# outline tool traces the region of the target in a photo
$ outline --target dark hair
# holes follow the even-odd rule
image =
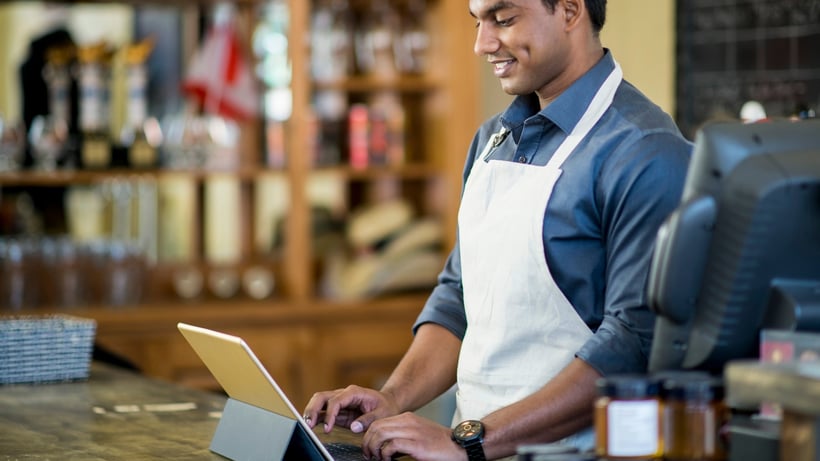
[[[606,19],[606,0],[584,0],[589,14],[593,29],[593,32],[597,35],[603,27]],[[556,4],[558,0],[541,0],[550,11],[554,11]]]

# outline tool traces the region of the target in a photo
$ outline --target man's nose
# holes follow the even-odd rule
[[[492,28],[480,23],[477,27],[476,37],[474,45],[474,53],[478,56],[482,56],[494,53],[498,50],[499,45],[499,41]]]

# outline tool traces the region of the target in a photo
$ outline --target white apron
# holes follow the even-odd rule
[[[618,64],[598,91],[576,126],[545,167],[506,161],[483,161],[494,147],[493,142],[506,131],[493,136],[474,165],[467,181],[458,217],[463,287],[467,324],[458,364],[458,383],[454,424],[465,419],[480,419],[494,411],[524,398],[541,388],[573,360],[574,355],[593,334],[555,283],[545,261],[542,230],[545,210],[555,184],[561,173],[561,165],[609,107],[623,77]]]

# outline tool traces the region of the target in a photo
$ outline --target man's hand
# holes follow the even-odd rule
[[[390,460],[393,456],[408,455],[418,461],[467,461],[466,451],[452,440],[452,430],[423,417],[408,412],[400,415],[378,420],[372,423],[364,436],[362,445],[365,457],[369,459],[384,461]]]
[[[368,429],[375,420],[398,414],[398,406],[390,395],[371,389],[355,386],[348,386],[347,388],[315,393],[311,398],[304,411],[304,418],[311,428],[322,421],[324,433],[329,433],[336,424],[347,428],[356,433],[360,433]]]

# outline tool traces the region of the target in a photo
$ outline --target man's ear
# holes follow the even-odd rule
[[[567,30],[577,27],[580,22],[582,17],[586,14],[586,8],[584,0],[559,0],[563,7],[565,22]]]

